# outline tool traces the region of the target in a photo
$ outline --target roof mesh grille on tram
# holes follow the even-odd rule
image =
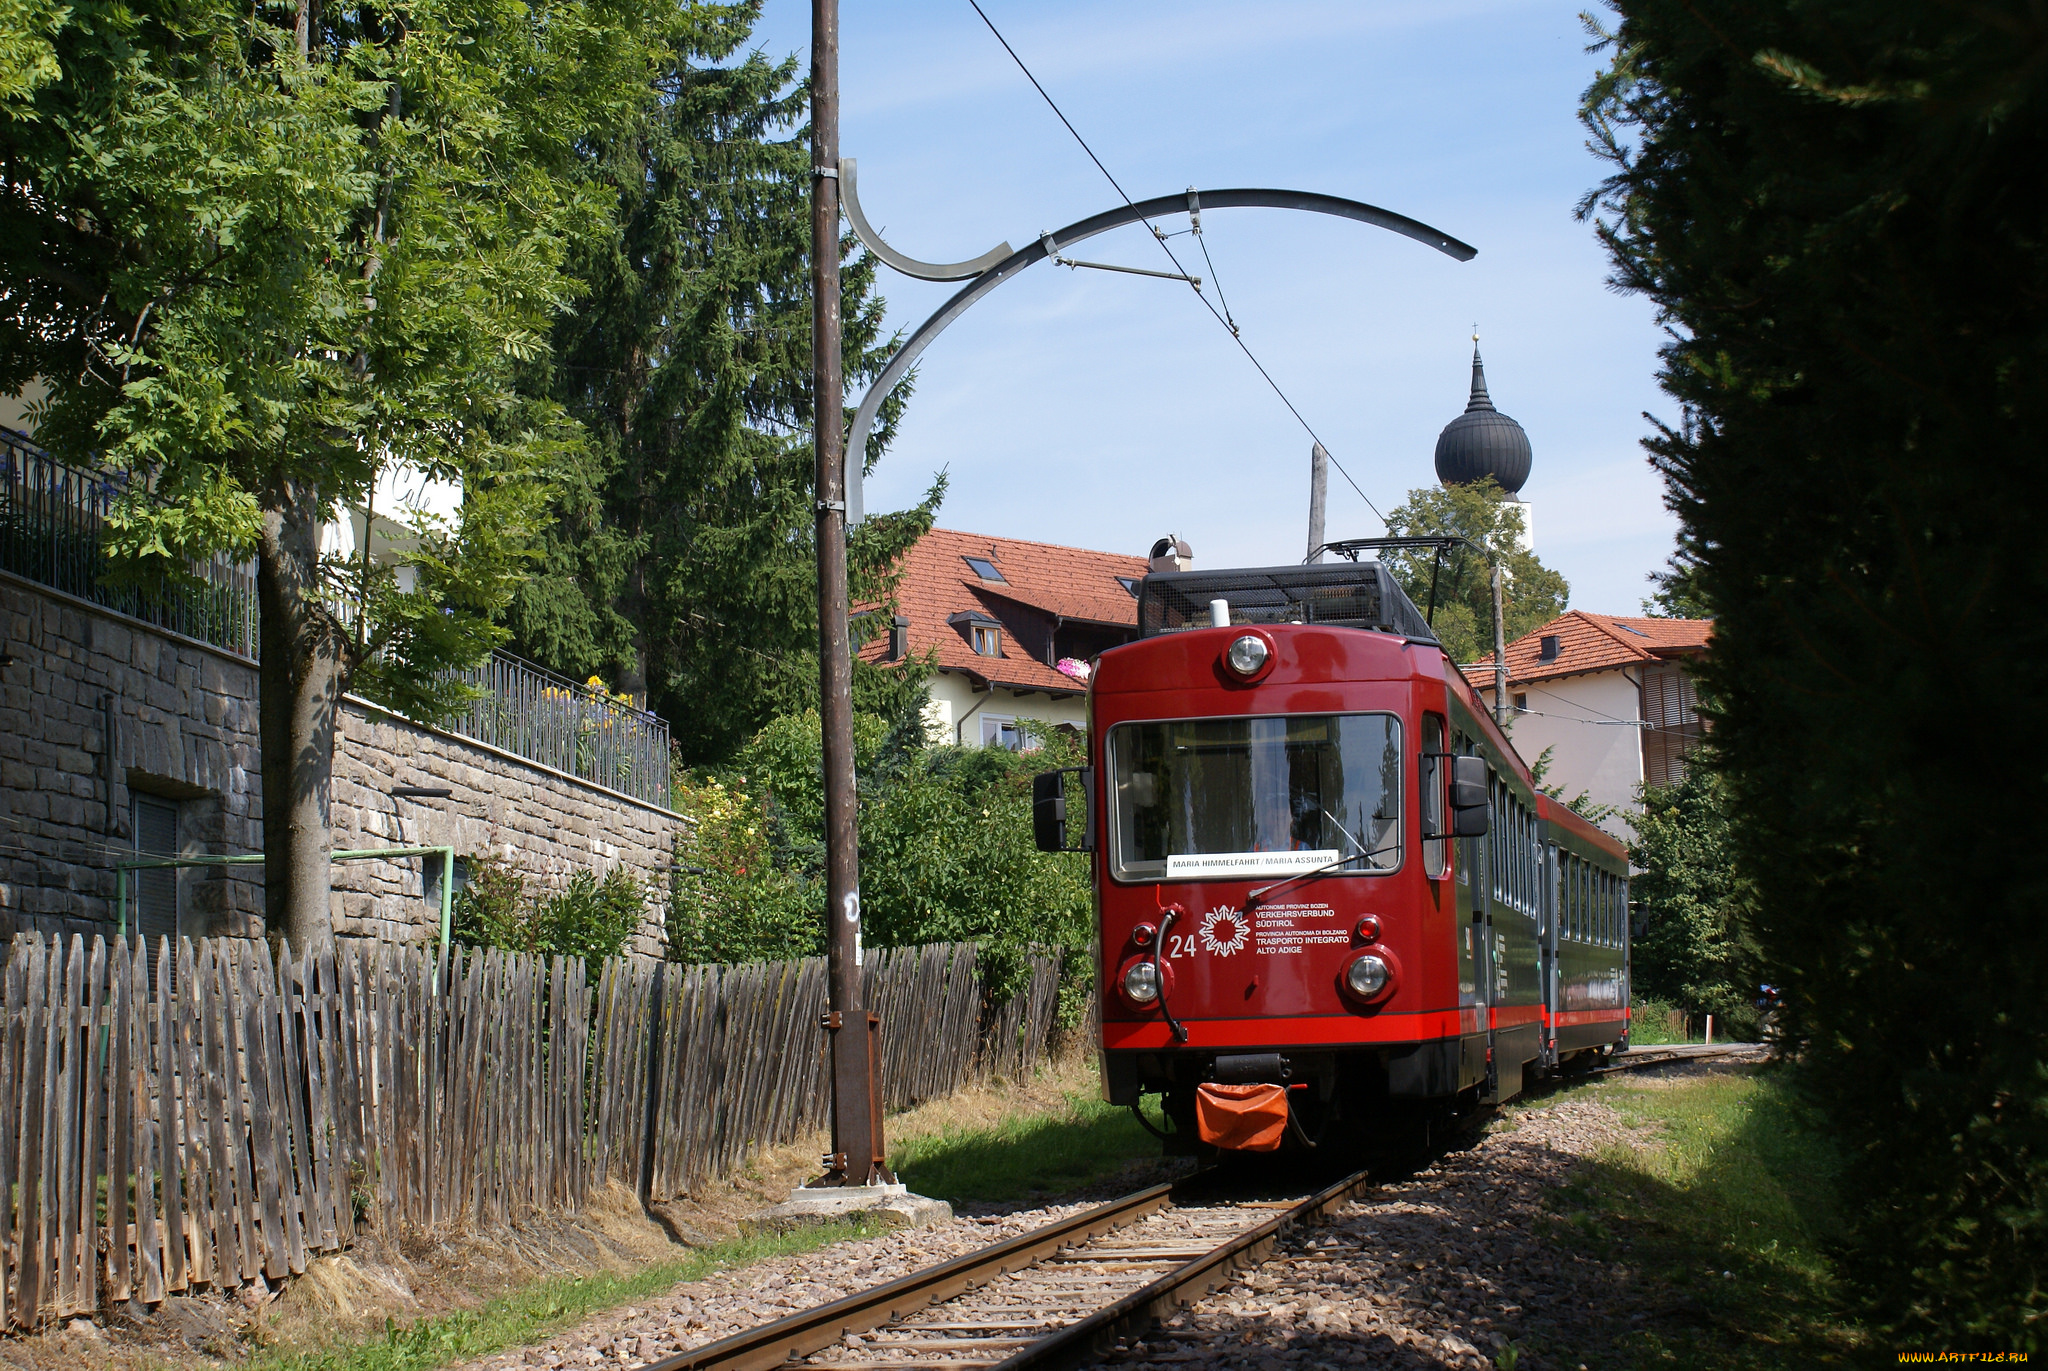
[[[1371,630],[1435,642],[1433,630],[1393,577],[1379,562],[1365,562],[1150,574],[1140,584],[1139,627],[1142,638],[1210,626],[1210,601],[1228,600],[1232,624],[1314,624]]]

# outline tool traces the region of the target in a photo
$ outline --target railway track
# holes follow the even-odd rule
[[[1588,1073],[1592,1077],[1622,1073],[1690,1061],[1762,1061],[1770,1049],[1764,1044],[1730,1043],[1711,1045],[1677,1044],[1630,1048],[1628,1052],[1610,1057],[1605,1064]]]
[[[1050,1368],[1080,1365],[1163,1313],[1198,1298],[1267,1256],[1282,1235],[1342,1204],[1370,1183],[1361,1170],[1308,1193],[1285,1198],[1241,1198],[1224,1194],[1214,1172],[1143,1190],[901,1279],[649,1364],[645,1371],[759,1371],[776,1366],[813,1371],[881,1371],[885,1368]]]
[[[1033,1369],[1077,1366],[1110,1350],[1120,1338],[1147,1330],[1154,1319],[1194,1301],[1269,1254],[1281,1236],[1341,1205],[1371,1184],[1368,1171],[1354,1172],[1311,1192],[1282,1199],[1229,1196],[1216,1171],[1134,1193],[902,1278],[647,1364],[645,1371],[879,1371],[892,1367]],[[1754,1045],[1637,1048],[1576,1079],[1625,1073],[1688,1060],[1740,1060],[1762,1054]]]

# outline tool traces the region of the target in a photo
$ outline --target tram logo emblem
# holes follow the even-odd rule
[[[1204,915],[1199,933],[1201,944],[1206,951],[1221,957],[1228,957],[1244,948],[1249,936],[1248,919],[1238,911],[1223,905]]]

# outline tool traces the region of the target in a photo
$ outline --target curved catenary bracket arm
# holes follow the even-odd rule
[[[897,271],[916,278],[935,281],[967,280],[977,276],[1012,254],[1012,249],[1006,241],[977,258],[953,264],[932,264],[913,259],[889,247],[866,219],[857,195],[857,163],[855,159],[841,159],[838,165],[842,207],[858,239],[866,250]]]
[[[1189,196],[1184,192],[1124,205],[1074,223],[1006,255],[979,275],[918,327],[891,357],[861,400],[845,445],[845,485],[848,525],[858,524],[864,516],[862,489],[867,440],[882,402],[913,365],[924,349],[971,305],[1051,252],[1127,224],[1188,212]],[[1426,224],[1369,204],[1312,192],[1248,188],[1200,191],[1203,210],[1240,207],[1287,209],[1342,217],[1377,226],[1411,238],[1462,262],[1476,257],[1476,249]],[[874,244],[856,219],[856,232],[872,251]],[[896,266],[891,255],[877,249],[876,255]],[[850,211],[855,202],[848,192],[843,197]]]

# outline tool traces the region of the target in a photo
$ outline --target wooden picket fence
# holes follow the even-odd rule
[[[575,1212],[607,1180],[664,1200],[730,1171],[758,1150],[800,1137],[825,1122],[824,962],[685,967],[610,959],[591,985],[582,960],[342,940],[305,957],[242,939],[181,940],[146,958],[140,942],[15,937],[0,982],[0,1114],[0,1328],[28,1328],[128,1300],[289,1278],[314,1255],[347,1247],[358,1229],[498,1227],[540,1212]],[[868,1004],[882,1014],[888,1105],[903,1107],[983,1077],[1021,1073],[1042,1056],[1058,996],[1057,964],[1034,960],[1026,988],[1003,1004],[988,1004],[971,944],[871,951],[864,972]]]

